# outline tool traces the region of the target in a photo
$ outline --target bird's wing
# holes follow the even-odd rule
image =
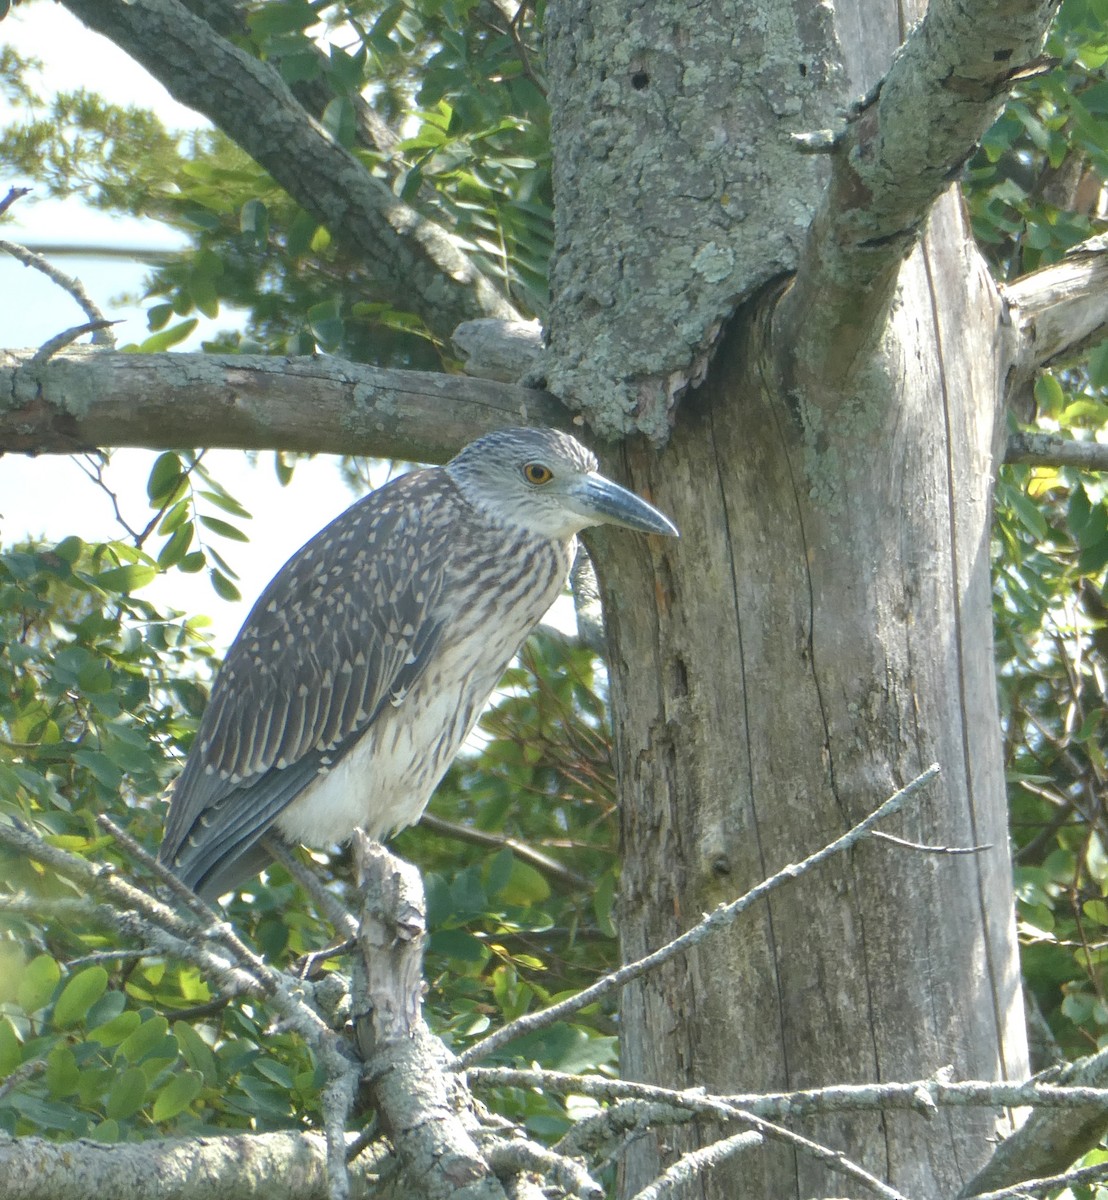
[[[188,885],[211,895],[218,879],[223,891],[258,868],[256,844],[278,815],[325,768],[339,759],[393,697],[402,696],[418,678],[435,652],[443,625],[436,615],[454,526],[442,510],[443,475],[420,470],[403,476],[356,503],[295,554],[261,595],[226,657],[185,766],[173,791],[161,855]]]

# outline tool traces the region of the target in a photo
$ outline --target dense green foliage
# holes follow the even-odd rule
[[[428,958],[429,1012],[438,1031],[458,1045],[511,1017],[590,982],[614,957],[610,908],[614,887],[613,801],[604,720],[591,654],[552,634],[535,638],[482,723],[485,747],[454,766],[434,805],[439,816],[550,848],[554,864],[539,871],[505,845],[475,848],[453,837],[412,830],[398,847],[425,868],[432,933]],[[319,1075],[311,1054],[293,1034],[266,1034],[273,1015],[261,1007],[221,1001],[194,969],[133,945],[75,908],[76,888],[55,873],[9,851],[0,851],[0,879],[22,899],[17,915],[8,914],[0,952],[0,1077],[24,1062],[44,1061],[41,1074],[0,1101],[0,1129],[117,1139],[156,1129],[269,1128],[310,1124],[318,1112]],[[0,554],[0,673],[0,815],[26,822],[56,845],[143,878],[94,820],[103,811],[152,848],[159,840],[163,811],[160,798],[194,732],[212,659],[194,621],[158,611],[140,598],[142,586],[166,566],[126,541],[90,547],[71,537],[57,546],[20,546]],[[227,913],[272,962],[282,966],[328,944],[332,934],[284,870],[274,867],[248,897],[235,897]],[[598,1012],[513,1047],[513,1053],[568,1070],[614,1061],[610,1015]],[[313,865],[341,895],[350,882],[348,862],[319,854]],[[543,1101],[518,1098],[541,1131],[556,1130],[560,1116]],[[175,504],[152,488],[163,524]]]
[[[1108,938],[1108,831],[1104,819],[1108,701],[1108,607],[1104,601],[1108,562],[1108,494],[1100,478],[1074,469],[1003,467],[996,492],[994,558],[998,671],[1010,789],[1011,819],[1024,972],[1032,1014],[1032,1044],[1040,1066],[1061,1055],[1072,1057],[1103,1046],[1108,1036],[1108,1002],[1105,943]],[[1072,246],[1105,229],[1105,182],[1108,178],[1108,7],[1097,0],[1066,0],[1046,48],[1053,61],[1021,83],[969,166],[965,188],[976,233],[998,279],[1009,280],[1060,259]],[[1108,342],[1077,363],[1039,378],[1027,420],[1036,428],[1094,440],[1108,422]]]
[[[93,820],[106,810],[151,848],[159,841],[162,794],[193,734],[213,662],[198,622],[144,603],[141,586],[158,572],[207,570],[220,595],[235,595],[233,541],[246,535],[245,513],[193,457],[166,454],[150,475],[150,526],[105,545],[7,546],[0,560],[0,819],[19,818],[68,849],[136,871]],[[435,1027],[455,1044],[586,982],[612,964],[616,850],[602,670],[589,652],[554,637],[536,637],[483,724],[486,745],[454,766],[431,808],[439,817],[547,852],[564,870],[543,870],[512,849],[419,829],[401,834],[396,847],[425,870],[432,923],[428,1008]],[[1006,467],[998,487],[995,553],[997,639],[1026,981],[1056,1044],[1071,1057],[1108,1038],[1108,843],[1104,831],[1108,694],[1108,495],[1098,480],[1067,471]],[[0,852],[3,888],[30,898],[0,940],[0,1074],[41,1059],[43,1070],[0,1100],[0,1130],[115,1139],[171,1131],[310,1125],[317,1114],[319,1073],[310,1053],[292,1034],[263,1035],[271,1016],[261,1006],[223,1003],[195,971],[133,946],[71,910],[72,886],[31,862]],[[328,129],[409,204],[443,222],[524,311],[541,314],[551,237],[547,118],[534,35],[540,11],[524,5],[514,21],[473,0],[332,3],[268,0],[233,37],[276,65]],[[245,309],[248,332],[219,339],[220,349],[333,353],[382,364],[450,367],[450,356],[412,312],[221,134],[176,137],[147,112],[117,109],[86,93],[38,99],[31,68],[7,50],[0,54],[0,84],[29,119],[0,133],[0,163],[54,195],[80,194],[97,206],[165,221],[191,234],[192,250],[151,271],[148,351],[170,348],[190,333],[195,314]],[[1066,0],[1043,72],[1025,79],[968,168],[966,192],[976,230],[999,278],[1010,279],[1055,259],[1103,225],[1103,187],[1108,174],[1108,3]],[[284,870],[276,868],[228,915],[280,965],[327,943],[331,932]],[[1029,424],[1093,438],[1107,420],[1108,352],[1041,380]],[[509,1054],[566,1070],[615,1062],[613,1014],[592,1011]],[[512,1094],[536,1131],[556,1132],[565,1114],[540,1096]],[[314,867],[344,890],[348,864],[317,854]],[[380,145],[362,106],[400,133],[396,144]],[[326,54],[308,34],[321,20],[332,32]]]

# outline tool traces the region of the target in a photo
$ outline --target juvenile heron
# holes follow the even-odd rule
[[[347,839],[357,826],[378,840],[418,820],[440,778],[466,738],[508,663],[564,586],[580,529],[603,522],[649,533],[676,535],[672,522],[643,500],[599,474],[596,456],[567,434],[545,429],[508,429],[479,438],[443,467],[411,471],[355,503],[291,557],[259,598],[226,656],[188,758],[174,789],[160,856],[185,883],[204,897],[214,898],[254,875],[271,860],[260,841],[272,830],[288,842],[322,846]]]

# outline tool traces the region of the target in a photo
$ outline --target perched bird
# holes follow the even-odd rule
[[[560,593],[573,559],[577,531],[602,522],[650,533],[677,535],[673,523],[646,502],[598,473],[596,457],[571,436],[548,429],[509,429],[481,437],[442,468],[413,470],[355,503],[292,556],[261,595],[227,654],[185,765],[174,787],[160,858],[190,887],[206,898],[217,897],[259,872],[271,859],[260,841],[272,830],[287,842],[322,846],[346,840],[357,826],[378,840],[418,820],[440,778],[466,738],[514,653]]]

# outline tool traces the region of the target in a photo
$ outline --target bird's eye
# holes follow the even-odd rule
[[[544,465],[536,462],[526,464],[523,468],[523,474],[525,479],[530,483],[534,485],[542,485],[551,481],[553,477],[552,471]]]

